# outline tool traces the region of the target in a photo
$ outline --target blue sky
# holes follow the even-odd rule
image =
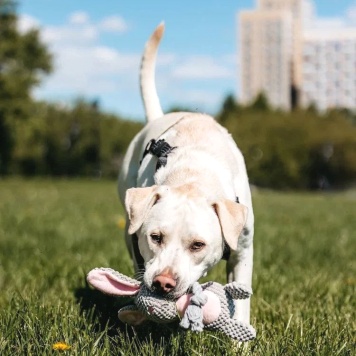
[[[236,18],[238,12],[243,9],[251,9],[255,7],[255,0],[206,0],[202,1],[136,0],[127,1],[111,0],[19,0],[20,29],[24,31],[33,26],[40,27],[43,39],[48,45],[54,55],[55,63],[55,70],[34,93],[37,98],[63,102],[71,102],[80,96],[90,100],[99,99],[102,109],[136,119],[143,119],[144,114],[139,93],[138,81],[140,56],[145,42],[156,25],[165,20],[166,32],[160,48],[157,70],[157,86],[163,109],[167,109],[174,105],[186,106],[196,110],[215,114],[219,108],[223,99],[228,93],[232,93],[238,97],[237,23]],[[325,27],[356,25],[356,0],[314,0],[318,18]]]

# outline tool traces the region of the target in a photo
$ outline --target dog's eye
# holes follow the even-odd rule
[[[157,233],[152,233],[150,236],[152,241],[156,244],[158,244],[158,245],[162,244],[163,238],[161,234]]]
[[[193,242],[190,246],[190,250],[193,252],[197,252],[203,249],[206,245],[204,242],[200,241],[197,241]]]

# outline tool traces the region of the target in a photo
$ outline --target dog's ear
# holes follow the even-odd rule
[[[130,224],[128,230],[128,234],[133,234],[139,229],[143,222],[149,210],[157,201],[160,197],[158,191],[157,186],[154,186],[142,188],[131,188],[126,191],[125,204],[126,210],[129,218]]]
[[[218,202],[213,205],[214,208],[218,216],[223,235],[226,242],[232,250],[236,251],[238,244],[238,238],[242,231],[247,219],[247,215],[248,211],[247,207],[241,204],[226,199]]]

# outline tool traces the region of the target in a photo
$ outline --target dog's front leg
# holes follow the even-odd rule
[[[233,250],[227,264],[227,277],[229,283],[235,281],[250,287],[252,286],[253,256],[253,228],[245,228],[241,234],[237,252]],[[235,301],[236,311],[234,317],[236,319],[248,323],[250,322],[250,298],[249,299]]]

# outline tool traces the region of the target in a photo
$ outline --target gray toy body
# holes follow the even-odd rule
[[[256,335],[255,329],[251,325],[238,321],[232,317],[236,313],[234,299],[245,299],[251,296],[252,291],[246,286],[233,282],[224,286],[215,282],[209,282],[201,285],[197,283],[192,286],[193,293],[184,295],[177,300],[170,300],[158,295],[136,280],[108,268],[97,268],[88,273],[87,281],[95,288],[107,294],[118,296],[134,296],[134,304],[121,308],[118,313],[120,320],[129,324],[136,326],[147,320],[159,323],[171,323],[180,321],[180,326],[185,329],[190,329],[194,331],[202,331],[203,329],[222,332],[234,339],[240,341],[248,341],[254,339]]]

